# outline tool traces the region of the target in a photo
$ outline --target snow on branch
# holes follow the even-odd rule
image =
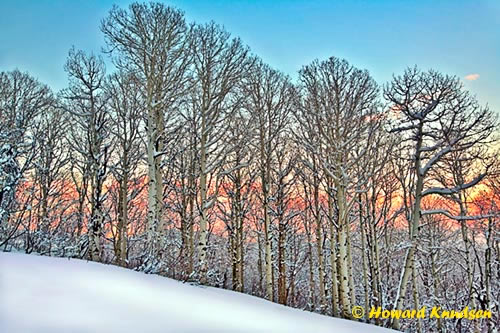
[[[467,216],[455,216],[453,215],[448,211],[444,209],[435,209],[433,210],[426,210],[421,212],[421,216],[428,215],[439,214],[444,215],[449,218],[455,220],[459,221],[472,220],[478,220],[499,216],[500,214],[489,214],[485,215]]]
[[[426,190],[422,192],[422,197],[432,194],[436,194],[444,196],[445,195],[451,195],[472,187],[478,184],[486,175],[486,173],[483,173],[468,183],[462,184],[452,188],[445,188],[433,187]]]

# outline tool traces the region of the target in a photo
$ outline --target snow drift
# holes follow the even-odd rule
[[[320,315],[287,307],[244,294],[213,288],[196,287],[163,277],[145,274],[118,267],[79,260],[0,252],[0,332],[28,332],[239,332],[329,332],[389,332],[389,330],[374,326]]]

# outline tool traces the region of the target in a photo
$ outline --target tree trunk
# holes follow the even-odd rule
[[[207,214],[208,210],[207,193],[207,154],[206,150],[207,136],[205,133],[205,118],[203,114],[202,119],[201,133],[202,133],[200,144],[200,207],[201,211],[200,224],[200,235],[198,247],[199,251],[199,275],[198,277],[201,284],[207,284],[207,245],[208,223],[208,218]]]
[[[367,255],[366,253],[368,249],[366,238],[366,233],[362,205],[362,195],[360,192],[359,196],[359,204],[358,202],[359,209],[359,217],[361,237],[361,247],[362,259],[363,275],[364,297],[364,305],[365,309],[370,309],[369,292],[368,269]]]
[[[337,243],[335,233],[334,218],[334,214],[333,199],[329,194],[328,199],[328,210],[330,229],[330,249],[331,275],[332,280],[331,289],[331,296],[332,316],[337,317],[339,316],[339,306],[338,291],[339,285],[337,277],[338,276],[337,269],[337,253],[336,249]]]
[[[272,247],[271,243],[270,220],[268,204],[268,199],[266,195],[264,207],[264,226],[265,248],[265,268],[266,272],[265,276],[266,278],[265,282],[266,290],[266,298],[271,301],[274,301],[273,282],[272,259]]]
[[[326,309],[326,296],[325,285],[324,276],[325,278],[324,269],[323,242],[323,232],[321,222],[319,192],[319,182],[316,175],[314,181],[314,195],[314,203],[316,226],[316,243],[318,259],[318,266],[319,288],[320,312],[324,313]]]
[[[155,111],[152,105],[152,98],[150,88],[148,88],[148,107],[147,130],[147,150],[148,172],[148,220],[147,243],[146,259],[144,269],[147,271],[153,270],[157,259],[158,247],[158,195],[159,187],[156,169],[158,165],[156,161],[156,144],[158,137],[158,126]]]
[[[337,190],[337,196],[339,220],[339,262],[338,266],[339,270],[338,274],[340,280],[339,297],[343,312],[343,317],[347,318],[351,318],[351,306],[349,282],[349,265],[348,248],[349,244],[348,239],[348,233],[347,228],[349,227],[347,221],[348,220],[346,208],[344,186],[338,183],[336,184]]]
[[[280,217],[278,234],[278,302],[286,306],[287,302],[286,274],[286,252],[285,248],[286,234],[285,226],[283,222],[282,222]]]
[[[415,166],[416,179],[415,200],[412,214],[412,218],[410,228],[410,244],[405,258],[405,262],[400,281],[394,309],[403,309],[406,298],[406,295],[410,276],[414,268],[414,256],[416,249],[419,224],[421,212],[421,203],[423,187],[423,175],[421,175],[421,162],[420,151],[422,144],[422,135],[417,135],[418,139],[416,147]],[[399,330],[400,328],[400,322],[398,318],[394,318],[392,325],[394,329]],[[420,126],[420,131],[422,130]]]
[[[309,274],[309,303],[310,305],[309,310],[312,311],[314,310],[316,306],[315,295],[315,287],[314,274],[313,253],[313,249],[311,236],[309,231],[307,229],[307,246],[308,252]]]
[[[124,173],[123,177],[120,181],[119,187],[118,210],[117,240],[116,248],[115,253],[117,264],[126,268],[127,264],[127,237],[128,215],[128,202],[127,198],[128,192],[128,174]]]

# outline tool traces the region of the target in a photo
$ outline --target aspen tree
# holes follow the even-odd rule
[[[395,113],[392,131],[401,137],[411,150],[411,155],[408,157],[412,164],[412,174],[415,180],[414,191],[411,195],[411,211],[409,224],[410,234],[409,244],[406,255],[394,308],[402,310],[405,306],[408,287],[415,263],[414,257],[417,249],[418,235],[421,215],[430,214],[441,214],[453,217],[450,212],[445,209],[422,210],[422,198],[431,195],[449,196],[457,194],[476,185],[486,176],[485,172],[477,174],[470,181],[451,187],[432,186],[429,181],[429,173],[439,169],[440,162],[451,153],[469,150],[476,146],[489,142],[492,131],[495,127],[494,117],[488,108],[480,107],[472,96],[466,92],[458,79],[434,71],[422,72],[416,68],[406,70],[402,76],[395,76],[390,84],[385,87],[384,96],[391,104],[391,108]],[[393,321],[393,328],[400,329],[400,321],[396,317]],[[463,216],[453,218],[457,220],[469,219]]]
[[[165,227],[162,217],[163,211],[163,180],[161,167],[166,139],[165,131],[176,118],[174,110],[180,99],[189,90],[187,71],[190,63],[189,40],[189,28],[185,22],[183,12],[160,3],[141,4],[133,2],[126,11],[115,5],[101,24],[101,28],[108,46],[108,52],[117,56],[113,58],[118,68],[134,74],[140,84],[141,88],[146,128],[146,140],[148,171],[148,223],[146,256],[144,261],[143,270],[150,272],[158,271],[160,265],[159,250],[162,245],[161,240]]]
[[[259,62],[248,78],[248,85],[245,91],[249,96],[247,107],[256,123],[257,137],[255,141],[258,151],[258,171],[260,175],[261,201],[263,211],[265,254],[265,282],[266,298],[272,301],[274,300],[273,263],[272,252],[272,225],[270,204],[272,199],[271,186],[271,172],[276,159],[274,151],[281,141],[281,135],[290,121],[290,115],[293,105],[293,88],[288,77]]]
[[[37,151],[36,138],[33,134],[38,124],[39,116],[54,106],[54,97],[49,87],[41,83],[28,74],[17,70],[10,72],[0,72],[0,246],[6,246],[9,241],[16,233],[22,221],[11,225],[7,222],[16,208],[16,191],[26,172],[32,167]]]
[[[303,67],[299,73],[303,94],[301,124],[311,132],[317,132],[318,143],[309,142],[308,147],[317,153],[322,170],[331,180],[334,187],[328,188],[328,194],[334,198],[338,213],[338,240],[338,256],[337,261],[339,285],[339,297],[344,317],[351,317],[351,305],[355,300],[355,293],[352,269],[351,242],[350,232],[351,224],[350,215],[351,209],[356,200],[354,194],[359,185],[365,181],[364,177],[360,177],[353,172],[357,165],[364,169],[361,165],[367,161],[363,157],[371,151],[376,130],[380,127],[377,104],[377,85],[367,72],[355,68],[346,61],[332,57],[322,63],[316,60],[309,65]]]
[[[134,177],[134,172],[142,156],[142,150],[140,146],[140,129],[142,105],[142,101],[140,87],[136,79],[133,75],[119,72],[110,76],[106,84],[105,90],[109,98],[110,117],[112,126],[110,131],[115,140],[115,161],[110,167],[112,174],[119,185],[118,192],[117,210],[116,241],[114,245],[117,264],[123,266],[127,266],[127,244],[128,216],[129,202],[133,197],[134,191],[130,189],[129,184],[130,180]]]
[[[66,109],[73,117],[75,124],[72,145],[73,150],[78,152],[89,176],[89,193],[81,193],[90,197],[90,214],[87,225],[87,240],[84,244],[83,253],[94,261],[100,261],[102,257],[102,235],[105,217],[104,204],[106,194],[104,183],[107,177],[109,160],[112,144],[108,139],[109,127],[109,115],[106,98],[104,91],[105,67],[102,59],[92,54],[88,55],[72,48],[69,53],[65,68],[69,78],[69,88],[62,93],[67,102]]]
[[[208,236],[209,212],[215,202],[218,193],[209,193],[212,178],[221,179],[217,175],[223,163],[226,153],[232,149],[232,144],[224,134],[228,125],[227,121],[242,105],[242,96],[238,94],[238,88],[241,84],[245,73],[250,70],[253,61],[249,56],[249,51],[238,38],[231,38],[230,34],[221,27],[212,22],[204,25],[199,25],[194,28],[191,49],[193,56],[192,70],[195,83],[191,95],[196,114],[199,120],[197,137],[199,161],[198,165],[199,173],[199,191],[200,233],[198,245],[199,258],[198,263],[198,278],[202,284],[207,283],[208,263]],[[218,190],[218,185],[214,185],[215,192]]]

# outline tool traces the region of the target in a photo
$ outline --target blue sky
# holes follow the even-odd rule
[[[187,20],[199,22],[215,21],[223,25],[234,35],[240,36],[264,61],[295,78],[299,68],[316,58],[323,59],[332,56],[345,58],[355,66],[368,69],[379,83],[387,82],[393,73],[401,73],[406,66],[417,65],[425,70],[431,68],[461,77],[469,90],[476,94],[480,102],[500,111],[500,0],[473,1],[449,0],[364,1],[250,0],[245,1],[215,0],[209,1],[174,0],[165,2],[185,11]],[[88,51],[99,52],[104,43],[98,25],[113,4],[126,7],[131,1],[89,0],[85,1],[41,0],[0,0],[0,71],[16,69],[27,71],[56,90],[63,88],[68,83],[63,67],[69,48],[73,46]],[[466,80],[466,75],[477,74],[468,77],[476,80]]]

